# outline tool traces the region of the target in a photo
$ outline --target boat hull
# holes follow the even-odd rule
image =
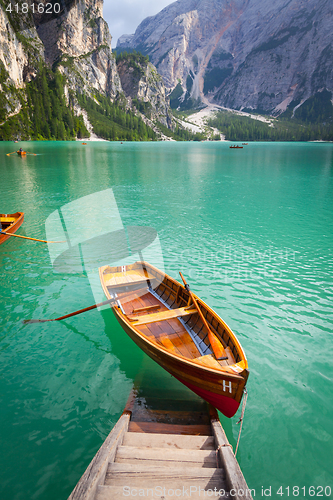
[[[6,218],[15,218],[15,220],[11,225],[6,228],[3,222],[2,226],[3,224],[2,230],[3,230],[9,233],[14,234],[19,228],[22,224],[24,219],[24,213],[22,212],[18,212],[14,214],[0,214],[1,219]],[[11,236],[4,234],[0,233],[0,244],[4,243]]]
[[[173,356],[168,352],[155,345],[142,335],[139,335],[128,322],[124,320],[117,307],[113,307],[112,309],[119,323],[131,339],[151,358],[183,384],[199,396],[211,404],[218,410],[226,416],[230,418],[235,415],[240,404],[249,371],[245,370],[239,374],[226,373],[224,374],[215,370],[211,370],[203,366],[197,365],[189,360]]]

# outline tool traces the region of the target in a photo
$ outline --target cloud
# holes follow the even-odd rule
[[[159,12],[166,6],[170,4],[170,0],[155,0],[153,3],[152,0],[121,0],[121,2],[115,2],[112,0],[104,0],[103,13],[104,11],[104,18],[108,24],[112,38],[112,48],[115,48],[118,39],[121,35],[134,33],[141,21],[147,17],[155,15]]]

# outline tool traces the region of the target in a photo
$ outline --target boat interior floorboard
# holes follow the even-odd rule
[[[189,359],[194,359],[202,355],[194,344],[189,333],[181,322],[176,318],[172,318],[151,323],[138,325],[139,330],[148,337],[176,354],[181,355]],[[146,290],[137,291],[129,295],[125,296],[123,300],[120,300],[126,315],[131,316],[134,309],[142,309],[135,313],[135,317],[144,316],[170,310],[167,306],[155,296]],[[145,308],[158,305],[158,311],[155,309],[150,310]]]
[[[210,360],[212,352],[204,341],[206,334],[201,328],[195,328],[197,321],[195,312],[191,317],[195,319],[189,321],[190,316],[185,315],[183,318],[166,318],[159,321],[157,319],[160,314],[163,319],[163,313],[170,311],[170,307],[166,303],[154,290],[150,291],[146,287],[128,293],[120,294],[118,297],[125,313],[129,318],[135,318],[140,321],[138,318],[142,318],[143,323],[137,325],[137,329],[145,335],[151,340],[164,347],[173,353],[191,359],[200,358],[202,363],[208,366],[213,364],[223,366],[236,363],[229,347],[225,350],[229,360],[218,361],[214,358]],[[144,323],[150,315],[153,315],[154,321]],[[186,322],[188,322],[195,327],[193,329]],[[119,276],[119,280],[127,278]]]

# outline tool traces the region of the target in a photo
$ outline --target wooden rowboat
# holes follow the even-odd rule
[[[5,231],[12,234],[16,232],[23,222],[24,218],[24,213],[22,212],[16,212],[18,213],[10,214],[0,214],[0,220],[1,224],[0,229],[1,231]],[[0,231],[0,244],[7,240],[10,236],[3,234]]]
[[[26,151],[22,151],[18,150],[17,153],[19,156],[26,156],[27,152]]]
[[[228,417],[232,417],[236,412],[241,401],[249,373],[246,356],[237,338],[223,320],[206,304],[193,293],[198,305],[210,329],[223,345],[225,352],[225,359],[217,360],[212,352],[208,337],[208,331],[191,298],[189,290],[172,278],[146,262],[137,262],[131,265],[118,267],[103,266],[99,270],[100,280],[106,297],[113,302],[111,306],[116,317],[120,324],[133,341],[150,357],[181,382]]]
[[[243,146],[235,145],[231,146],[229,146],[229,148],[234,149],[243,149]]]

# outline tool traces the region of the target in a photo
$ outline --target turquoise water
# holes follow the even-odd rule
[[[38,143],[22,143],[23,148],[38,154],[24,158],[4,155],[15,149],[13,143],[0,143],[1,212],[25,211],[25,221],[18,234],[46,239],[44,222],[50,214],[72,200],[109,188],[113,190],[124,225],[147,225],[156,229],[162,247],[166,272],[176,278],[181,269],[196,293],[218,312],[237,335],[247,355],[250,369],[249,393],[238,458],[249,487],[255,489],[257,498],[263,497],[262,490],[271,488],[271,498],[283,498],[296,495],[299,486],[299,497],[325,496],[333,486],[332,432],[333,396],[332,392],[333,230],[333,146],[329,144],[251,143],[242,150],[230,150],[227,143],[87,143]],[[1,437],[0,500],[65,500],[122,411],[135,378],[146,372],[155,380],[156,391],[170,390],[176,383],[159,367],[141,353],[120,328],[110,311],[94,311],[60,322],[23,325],[22,319],[56,317],[95,303],[90,284],[85,274],[60,275],[54,273],[46,244],[12,238],[0,246],[1,275],[0,358]],[[238,413],[232,420],[222,418],[230,441],[234,446],[238,435]]]

